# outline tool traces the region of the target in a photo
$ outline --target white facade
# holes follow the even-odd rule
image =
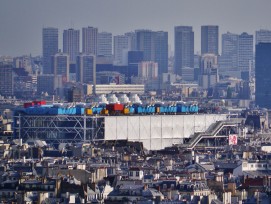
[[[158,77],[158,63],[151,61],[145,61],[138,64],[138,76],[146,79],[154,79]]]
[[[233,174],[233,176],[240,176],[245,175],[245,177],[249,173],[253,174],[253,172],[258,171],[270,171],[271,169],[271,164],[267,162],[257,161],[243,161],[238,167],[234,169]]]
[[[129,179],[134,180],[142,180],[144,176],[143,170],[142,170],[138,168],[133,168],[135,169],[130,169],[129,172]]]
[[[143,85],[135,84],[137,85],[121,84],[104,84],[99,84],[94,86],[94,93],[97,94],[101,94],[118,93],[128,93],[143,94],[145,91],[145,86]]]
[[[196,132],[201,132],[205,131],[211,124],[221,120],[226,120],[226,115],[218,114],[208,114],[198,115],[147,115],[141,116],[137,115],[133,116],[105,116],[105,125],[104,140],[125,140],[142,142],[145,148],[151,150],[158,150],[170,146],[173,144],[181,144],[184,138],[188,138]]]

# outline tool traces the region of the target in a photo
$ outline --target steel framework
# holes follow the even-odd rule
[[[84,115],[80,116],[76,115],[54,115],[50,116],[46,115],[23,115],[19,114],[18,116],[14,116],[14,138],[31,139],[39,139],[44,140],[48,142],[56,144],[63,143],[68,143],[72,142],[74,143],[83,141],[88,142],[98,140],[102,140],[104,136],[104,117],[100,116],[88,116]]]
[[[112,116],[92,115],[94,116],[80,115],[29,115],[18,111],[14,117],[14,138],[21,138],[25,140],[30,139],[40,139],[52,144],[67,143],[90,142],[109,140],[125,140],[142,142],[145,148],[155,150],[164,148],[173,144],[183,143],[184,138],[188,138],[196,132],[204,132],[209,126],[217,121],[226,120],[226,115],[220,114],[212,115],[208,114],[182,115],[134,115]]]

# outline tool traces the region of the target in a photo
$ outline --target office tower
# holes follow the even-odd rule
[[[271,30],[259,29],[261,30],[256,31],[256,36],[255,43],[256,45],[260,43],[271,43]]]
[[[58,30],[57,28],[53,28],[47,27],[49,28],[43,28],[42,33],[42,40],[43,58],[43,74],[51,74],[53,73],[53,69],[51,63],[51,56],[55,55],[58,51]]]
[[[202,55],[206,53],[212,53],[216,55],[218,55],[218,51],[219,33],[219,27],[217,26],[211,25],[207,25],[205,26],[201,26],[201,53]]]
[[[13,81],[13,76],[12,65],[7,63],[4,63],[0,62],[0,95],[5,96],[13,96],[14,92]]]
[[[81,83],[96,84],[96,59],[95,55],[89,54],[79,54],[81,55],[77,56],[77,61],[76,65],[77,69],[76,76],[77,81]]]
[[[125,33],[125,36],[129,37],[128,38],[128,43],[129,51],[136,51],[136,36],[135,32],[129,32]]]
[[[207,54],[202,55],[200,61],[200,67],[199,84],[200,86],[205,89],[209,88],[215,84],[219,81],[218,72],[218,59],[217,55],[211,53],[207,53]]]
[[[238,36],[238,69],[241,71],[250,71],[251,65],[253,61],[253,35],[250,35],[246,33],[242,33],[242,34]]]
[[[71,63],[75,63],[76,62],[76,58],[79,54],[80,31],[79,30],[69,29],[68,30],[64,30],[63,35],[63,52],[69,54]]]
[[[175,54],[175,59],[174,66],[175,74],[182,75],[182,69],[187,67],[192,68],[194,68],[194,33],[191,26],[176,26],[175,29],[175,42],[174,46]]]
[[[48,95],[53,95],[54,93],[54,74],[44,74],[46,75],[41,75],[37,76],[37,92],[38,94],[45,93],[50,94]]]
[[[85,53],[97,55],[97,50],[98,32],[98,28],[90,27],[85,27],[83,28],[82,29],[82,52]]]
[[[139,51],[143,51],[143,60],[146,61],[154,61],[155,57],[154,37],[154,32],[150,30],[136,30],[136,49]]]
[[[125,55],[125,53],[128,53],[129,49],[129,37],[125,35],[116,35],[118,36],[114,36],[114,64],[117,65],[122,65],[124,64],[126,60],[124,59]]]
[[[54,76],[61,76],[62,78],[62,82],[68,82],[69,80],[69,71],[70,59],[69,55],[65,53],[60,53],[60,52],[52,56],[52,63],[54,71]]]
[[[271,43],[260,43],[256,45],[256,49],[255,68],[255,87],[256,85],[255,100],[256,106],[258,106],[262,108],[266,108],[270,109],[271,107]]]
[[[200,72],[200,57],[202,57],[198,54],[194,54],[194,81],[198,81],[198,79]]]
[[[158,72],[159,76],[162,76],[163,73],[167,73],[168,71],[168,32],[159,31],[154,33],[155,53],[155,57],[154,61],[158,63]]]
[[[127,76],[129,77],[134,76],[138,76],[138,64],[143,61],[144,56],[144,52],[142,51],[129,51],[128,54],[128,72]]]
[[[99,33],[98,34],[98,56],[111,57],[112,57],[112,33],[106,32],[101,32]]]
[[[137,30],[136,33],[136,40],[137,50],[142,51],[143,51],[143,60],[146,61],[154,61],[158,63],[158,72],[160,77],[162,73],[164,73],[168,72],[168,32],[158,31],[157,32],[149,30]]]
[[[236,71],[238,67],[238,34],[235,34],[228,32],[224,34],[222,34],[222,51],[221,56],[219,59],[219,67],[221,72],[226,71],[232,70],[233,72],[234,70]]]

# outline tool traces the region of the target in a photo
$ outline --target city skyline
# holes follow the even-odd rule
[[[0,32],[0,55],[9,55],[13,56],[27,54],[38,55],[42,55],[41,31],[43,27],[54,27],[58,28],[60,33],[65,29],[71,28],[78,29],[89,26],[97,27],[101,31],[111,32],[113,36],[122,34],[139,29],[150,29],[156,31],[164,31],[168,32],[169,43],[173,48],[174,42],[174,26],[192,26],[195,33],[195,52],[200,51],[200,30],[202,25],[219,25],[219,37],[228,31],[234,33],[240,34],[244,32],[255,35],[255,30],[266,29],[271,29],[271,25],[268,21],[270,14],[269,10],[271,2],[264,0],[258,1],[246,0],[218,2],[214,0],[198,1],[172,1],[168,2],[160,0],[154,1],[139,1],[129,2],[122,0],[117,0],[108,2],[95,0],[91,1],[63,1],[65,0],[40,2],[32,0],[27,0],[23,2],[12,0],[1,4],[0,10],[0,24],[1,28],[4,32]],[[221,37],[219,40],[220,54],[221,52]],[[138,11],[140,11],[145,15],[139,15]],[[211,10],[213,12],[203,12],[207,10]],[[257,15],[250,14],[257,11]],[[59,41],[62,42],[61,35]],[[146,12],[151,9],[152,12]]]

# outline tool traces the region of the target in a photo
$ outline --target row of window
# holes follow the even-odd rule
[[[257,167],[261,168],[265,168],[270,167],[271,169],[271,164],[266,165],[268,164],[250,164],[249,167],[252,168]],[[248,167],[248,164],[247,163],[243,163],[243,167]]]

